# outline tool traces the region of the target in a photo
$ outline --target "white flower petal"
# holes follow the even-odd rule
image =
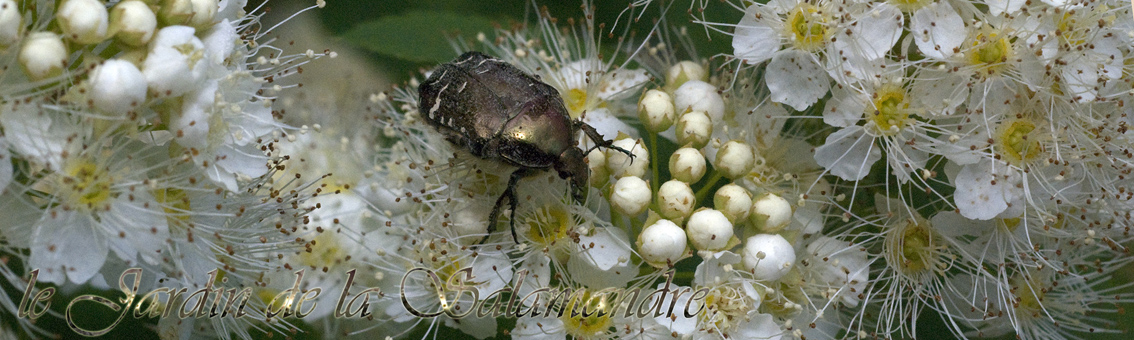
[[[819,147],[815,150],[814,157],[817,163],[830,171],[830,173],[846,180],[859,180],[866,177],[872,165],[881,158],[881,152],[878,147],[874,146],[873,138],[867,135],[861,126],[851,126],[835,132],[828,136],[824,145]]]
[[[954,55],[954,49],[960,46],[965,38],[965,34],[959,33],[965,31],[963,20],[947,2],[935,2],[926,7],[916,11],[911,19],[910,30],[914,37],[914,41],[924,56],[931,58],[944,59]]]
[[[1006,185],[1003,180],[998,182],[992,168],[991,162],[983,161],[979,163],[964,166],[957,175],[955,181],[956,190],[954,194],[955,203],[961,214],[967,218],[981,220],[988,220],[1003,212],[1007,207],[1007,203],[1003,195],[1002,186]]]
[[[43,220],[36,224],[28,267],[41,270],[39,280],[45,282],[64,283],[64,274],[72,283],[83,284],[100,271],[106,259],[108,250],[105,240],[100,234],[95,232],[93,222],[90,218],[75,211],[57,209],[43,216]]]
[[[782,338],[783,332],[778,324],[774,322],[772,316],[769,314],[758,313],[749,317],[749,319],[740,323],[736,332],[737,338],[744,339],[778,340]]]
[[[988,7],[989,13],[993,16],[999,16],[1004,13],[1014,13],[1020,10],[1027,0],[985,0],[985,3]]]
[[[836,86],[831,89],[832,97],[827,101],[825,109],[822,111],[823,115],[823,121],[829,125],[839,127],[846,127],[854,125],[861,119],[869,102],[869,97],[865,94],[844,86]]]
[[[621,99],[636,94],[635,90],[647,82],[650,78],[649,74],[644,70],[636,69],[619,69],[609,72],[608,76],[603,78],[597,96],[604,101],[609,101]]]
[[[801,111],[813,104],[830,89],[830,80],[824,69],[816,62],[811,54],[796,50],[789,50],[776,54],[768,65],[765,78],[771,93],[771,99],[775,102],[786,104],[797,110]]]
[[[11,157],[6,139],[2,136],[0,136],[0,194],[2,194],[12,179],[14,170],[12,166]]]
[[[751,64],[759,63],[772,58],[773,54],[781,49],[781,38],[777,30],[782,25],[779,21],[779,16],[772,13],[765,13],[760,4],[753,4],[747,8],[733,35],[732,45],[734,49],[734,56]]]
[[[904,19],[900,10],[894,6],[886,3],[876,3],[875,7],[867,13],[851,28],[852,34],[849,39],[838,39],[836,45],[842,40],[854,46],[853,50],[866,61],[872,61],[882,57],[893,47],[902,35]]]
[[[140,255],[142,260],[150,264],[157,264],[161,257],[161,252],[165,247],[165,243],[170,237],[166,217],[163,211],[154,209],[161,209],[157,201],[146,190],[136,190],[131,195],[133,199],[126,199],[126,195],[122,195],[112,203],[111,208],[112,214],[104,214],[103,225],[109,228],[110,235],[109,240],[110,248],[121,258],[128,261],[133,261],[136,255]]]
[[[582,118],[582,121],[592,126],[606,140],[613,140],[617,137],[619,132],[625,133],[634,139],[638,139],[638,130],[614,116],[608,108],[598,108],[587,112]],[[590,139],[583,134],[579,134],[584,145],[590,145]]]

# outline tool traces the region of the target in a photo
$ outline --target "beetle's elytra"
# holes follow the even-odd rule
[[[514,226],[517,201],[515,187],[519,179],[543,170],[554,169],[562,179],[570,179],[574,200],[581,201],[588,185],[589,170],[584,161],[584,152],[577,145],[577,134],[581,129],[597,146],[612,148],[632,156],[629,151],[612,146],[612,141],[603,139],[592,127],[578,120],[571,119],[557,90],[508,63],[479,52],[472,51],[463,54],[452,62],[440,66],[421,84],[419,90],[421,114],[429,125],[433,126],[454,144],[483,159],[502,162],[518,167],[510,176],[507,187],[497,200],[489,217],[489,233],[494,229],[499,211],[506,197],[511,203],[510,223],[513,240],[519,243]]]

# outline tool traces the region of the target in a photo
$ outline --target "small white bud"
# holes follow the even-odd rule
[[[714,166],[726,177],[730,179],[735,179],[747,175],[753,168],[755,163],[754,150],[749,144],[738,141],[730,141],[721,146],[716,155]]]
[[[621,152],[612,148],[605,150],[606,156],[606,164],[612,175],[618,178],[626,176],[636,176],[641,177],[646,174],[649,164],[649,155],[648,151],[640,139],[636,140],[629,138],[624,138],[613,142],[613,146],[615,146],[629,151],[634,155],[633,159]]]
[[[143,63],[142,71],[146,77],[150,90],[161,96],[178,96],[197,88],[204,77],[207,68],[205,64],[204,45],[195,35],[195,28],[184,26],[169,26],[161,28],[151,40],[149,52]]]
[[[609,180],[609,172],[606,166],[606,156],[604,152],[598,149],[591,150],[586,156],[587,158],[587,164],[590,171],[589,182],[590,185],[597,188],[603,186]]]
[[[643,229],[638,237],[637,244],[640,256],[646,262],[659,267],[667,267],[681,259],[684,254],[687,247],[687,243],[686,232],[673,222],[665,219],[660,219],[653,224]]]
[[[743,261],[745,268],[753,273],[756,280],[763,281],[774,281],[788,273],[794,264],[796,257],[793,246],[782,236],[775,234],[758,234],[747,239],[743,253]]]
[[[14,44],[18,41],[24,30],[23,21],[23,16],[14,0],[0,0],[0,49]]]
[[[659,90],[649,90],[643,95],[638,104],[638,112],[639,118],[645,126],[647,130],[654,133],[664,131],[672,125],[676,117],[673,101],[667,93]]]
[[[676,150],[670,158],[669,163],[669,170],[673,178],[688,183],[695,183],[699,181],[706,172],[706,161],[701,152],[693,148],[686,147]]]
[[[613,187],[610,200],[613,209],[622,214],[629,216],[636,216],[645,211],[649,204],[651,199],[652,193],[648,184],[638,176],[626,176],[617,180]]]
[[[730,183],[719,188],[714,195],[714,208],[724,214],[729,220],[735,224],[747,218],[753,203],[749,192],[743,188],[735,184]]]
[[[724,250],[733,236],[733,225],[723,213],[717,210],[711,209],[701,209],[694,213],[690,216],[686,226],[687,235],[695,249],[709,251],[717,251]]]
[[[100,42],[107,37],[108,25],[108,12],[105,6],[99,0],[66,0],[60,6],[56,14],[56,18],[65,38],[81,44],[92,44]]]
[[[200,29],[204,29],[213,25],[214,18],[219,8],[219,0],[164,0],[158,14],[160,18],[165,25],[185,25],[194,27]]]
[[[89,78],[91,100],[92,100],[94,107],[105,112],[122,114],[129,111],[140,105],[145,101],[147,90],[147,84],[143,74],[134,64],[123,60],[112,59],[106,61],[91,71]]]
[[[757,198],[753,203],[749,218],[756,230],[763,232],[776,232],[781,230],[789,224],[792,216],[792,208],[789,202],[785,199],[775,194],[767,193]]]
[[[658,211],[661,216],[679,223],[685,219],[692,211],[696,203],[695,196],[691,188],[687,183],[676,180],[671,180],[661,185],[657,193]]]
[[[678,113],[693,111],[703,111],[714,121],[722,121],[724,114],[724,102],[716,87],[703,81],[697,80],[690,80],[683,84],[674,91],[674,99],[675,107]]]
[[[123,43],[133,46],[142,46],[148,43],[156,30],[157,22],[155,14],[144,2],[137,0],[129,0],[120,2],[111,9],[110,17],[109,35],[113,36]]]
[[[681,86],[685,83],[691,80],[706,81],[708,75],[705,69],[701,64],[690,61],[683,61],[674,65],[667,70],[666,77],[666,83],[665,87],[668,91],[672,91]]]
[[[702,111],[692,111],[680,115],[676,125],[675,133],[677,138],[677,144],[684,145],[697,149],[704,147],[708,142],[712,134],[712,121],[708,115]]]
[[[18,59],[28,77],[33,80],[39,80],[60,75],[65,67],[68,56],[67,49],[59,36],[51,32],[34,32],[27,36],[19,53]]]

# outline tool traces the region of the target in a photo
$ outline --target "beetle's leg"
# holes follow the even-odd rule
[[[489,216],[488,234],[494,231],[500,209],[505,198],[509,199],[511,210],[509,219],[512,237],[515,243],[519,244],[518,237],[516,233],[514,225],[515,221],[515,212],[517,208],[518,202],[517,196],[515,192],[518,180],[531,174],[533,170],[528,168],[521,168],[512,172],[505,190],[498,198]]]
[[[588,149],[582,154],[586,155],[596,148],[603,147],[621,152],[627,155],[633,163],[634,156],[630,151],[613,145],[613,140],[604,140],[602,136],[591,126],[580,120],[576,120],[575,123],[587,136],[591,140],[596,144]]]

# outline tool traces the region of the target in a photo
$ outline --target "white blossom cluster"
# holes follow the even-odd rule
[[[316,194],[309,186],[316,178],[281,177],[287,161],[278,144],[298,131],[281,123],[272,105],[281,90],[296,86],[280,80],[302,70],[300,66],[324,53],[287,54],[272,45],[258,13],[246,13],[244,0],[37,0],[1,0],[0,5],[0,193],[0,271],[5,287],[24,291],[33,270],[38,270],[36,289],[60,287],[49,317],[61,317],[66,295],[81,286],[119,292],[119,276],[129,267],[143,268],[139,296],[154,289],[255,288],[257,293],[248,306],[264,306],[265,274],[282,265],[271,261],[280,253],[301,249],[310,207],[301,203]],[[175,312],[158,322],[157,333],[167,338],[248,336],[266,325],[253,326],[257,317],[180,319]],[[23,337],[49,336],[64,329],[44,330],[16,311],[20,295],[0,295],[0,314],[6,320],[18,320]],[[161,312],[164,307],[149,305],[140,311]]]
[[[418,79],[403,88],[371,97],[378,147],[357,187],[387,225],[363,233],[390,236],[368,261],[380,272],[378,280],[416,268],[430,269],[443,282],[466,280],[481,294],[436,293],[434,282],[418,275],[387,300],[381,318],[436,334],[451,330],[479,338],[508,334],[513,338],[776,339],[891,338],[925,336],[920,320],[939,317],[953,337],[1079,338],[1092,333],[1118,331],[1110,316],[1134,300],[1130,285],[1112,279],[1117,270],[1131,263],[1129,230],[1134,201],[1131,182],[1134,111],[1134,23],[1129,2],[1116,1],[803,1],[735,2],[735,22],[700,22],[712,36],[731,38],[732,54],[704,60],[688,47],[699,36],[663,20],[636,42],[626,30],[594,24],[588,2],[580,19],[562,19],[541,10],[534,25],[479,34],[474,44],[457,43],[459,50],[482,50],[557,88],[572,119],[581,119],[631,156],[614,149],[595,149],[585,156],[592,188],[582,204],[570,199],[570,184],[548,170],[519,181],[515,229],[520,243],[513,243],[506,212],[490,227],[488,215],[515,167],[474,157],[427,125],[418,101]],[[461,314],[511,295],[521,297],[544,288],[596,291],[662,288],[670,280],[672,289],[706,290],[704,297],[679,296],[663,305],[703,307],[704,313],[655,317],[522,315],[512,323]],[[409,313],[399,300],[423,310],[449,313],[424,320]],[[624,14],[638,19],[649,2],[638,2]],[[626,300],[607,299],[606,306],[631,307]],[[548,302],[519,302],[531,310]],[[551,307],[570,308],[573,302],[556,302]],[[593,144],[579,137],[583,151]]]

